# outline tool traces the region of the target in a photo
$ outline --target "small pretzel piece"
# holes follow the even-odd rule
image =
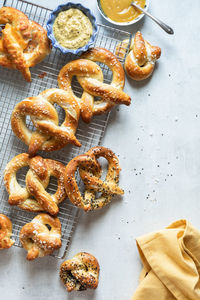
[[[118,186],[120,169],[119,162],[117,157],[110,149],[103,147],[94,147],[82,155],[80,155],[71,160],[66,167],[65,172],[65,188],[68,196],[70,200],[73,204],[86,211],[97,209],[102,207],[109,203],[114,195],[121,195],[125,192]],[[102,172],[101,167],[97,159],[104,156],[108,163],[108,167],[107,174],[105,180],[101,179]],[[79,170],[79,174],[85,185],[85,191],[83,197],[77,184],[75,175],[77,170]],[[96,193],[100,193],[100,196],[96,197]]]
[[[0,214],[0,249],[7,249],[11,247],[14,243],[14,242],[15,241],[10,238],[12,234],[12,223],[10,219],[6,216],[4,214]]]
[[[35,22],[29,20],[27,16],[23,13],[15,8],[9,7],[2,7],[0,10],[0,24],[4,24],[4,29],[2,29],[2,35],[0,38],[0,65],[10,68],[17,69],[21,72],[25,79],[29,82],[31,81],[31,74],[29,68],[34,66],[45,58],[45,56],[49,54],[51,49],[50,42],[47,36],[46,30],[41,26]]]
[[[48,215],[49,214],[39,214],[29,223],[23,226],[20,232],[20,240],[23,247],[28,252],[27,256],[27,260],[33,260],[39,257],[42,257],[51,254],[55,250],[59,249],[62,245],[61,240],[61,225],[59,219]],[[46,226],[49,225],[50,229]]]
[[[14,132],[29,148],[28,152],[32,157],[38,150],[49,151],[59,150],[69,143],[80,147],[81,146],[80,142],[76,139],[75,134],[78,124],[80,113],[80,108],[75,98],[70,96],[66,91],[60,89],[52,88],[44,91],[35,97],[30,97],[23,100],[16,105],[12,113],[11,120],[11,125]],[[59,125],[59,117],[57,111],[54,106],[55,104],[59,105],[65,111],[65,118],[61,125]],[[34,132],[29,129],[26,124],[26,117],[30,115],[33,125],[37,128]]]
[[[4,174],[4,180],[6,188],[9,194],[9,198],[8,201],[10,205],[16,205],[25,210],[38,212],[39,211],[46,211],[55,216],[59,211],[58,204],[64,200],[66,196],[64,185],[64,174],[65,168],[63,164],[57,161],[49,159],[44,159],[40,156],[36,156],[31,159],[27,153],[22,153],[13,158],[7,165]],[[19,170],[26,166],[30,167],[26,175],[26,187],[21,187],[16,178],[16,174]],[[50,194],[45,190],[49,184],[50,179],[51,175],[57,178],[57,190],[54,194]]]
[[[85,290],[88,288],[92,289],[96,289],[98,285],[99,271],[100,270],[98,261],[97,260],[94,256],[90,254],[85,252],[81,252],[81,253],[76,254],[73,258],[62,263],[60,269],[60,277],[62,281],[66,287],[67,291],[70,292],[74,290],[79,291]]]
[[[137,81],[143,80],[148,78],[149,77],[150,77],[154,70],[155,66],[155,62],[159,59],[161,55],[161,51],[160,47],[150,45],[147,41],[145,41],[141,33],[142,32],[137,32],[135,35],[134,39],[132,39],[129,51],[129,53],[126,58],[125,63],[125,69],[127,74],[133,79]],[[119,44],[116,48],[116,55],[120,57],[124,57],[125,53],[124,49],[128,44],[128,40],[124,40],[123,42]]]
[[[59,88],[69,91],[69,93],[75,97],[79,103],[81,108],[81,115],[83,120],[88,123],[90,122],[93,115],[98,115],[104,113],[110,109],[117,104],[121,104],[130,105],[131,99],[123,90],[125,79],[123,67],[114,54],[107,50],[103,48],[93,48],[87,52],[82,55],[80,59],[72,61],[65,65],[60,71],[58,78],[58,82]],[[103,82],[104,78],[101,68],[95,62],[99,62],[106,65],[112,71],[113,75],[112,80],[110,84]],[[74,95],[71,85],[73,76],[76,76],[78,81],[84,90],[81,98]],[[94,96],[95,97],[100,97],[100,100],[95,100]]]

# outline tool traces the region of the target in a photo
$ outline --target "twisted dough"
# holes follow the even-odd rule
[[[0,249],[5,249],[9,248],[14,244],[14,240],[13,240],[10,238],[12,234],[12,223],[8,217],[3,214],[0,214]]]
[[[48,215],[49,214],[39,214],[29,223],[23,226],[20,232],[20,240],[23,247],[25,249],[28,251],[27,260],[33,260],[36,258],[45,256],[51,254],[55,250],[60,248],[62,244],[61,241],[61,225],[59,219]],[[50,229],[46,226],[50,226]]]
[[[58,204],[64,200],[66,196],[64,185],[64,165],[60,162],[49,159],[44,159],[40,156],[36,156],[31,159],[27,153],[22,153],[13,158],[7,165],[4,174],[4,180],[6,188],[9,194],[9,198],[8,201],[10,205],[16,205],[25,210],[38,212],[39,211],[46,211],[53,215],[57,214],[59,210]],[[17,171],[26,166],[30,167],[25,178],[26,183],[26,187],[22,188],[17,181],[16,176]],[[53,176],[57,178],[57,190],[54,194],[50,194],[45,190],[49,184],[50,176]]]
[[[85,252],[81,252],[81,253],[76,254],[73,258],[62,263],[60,269],[60,277],[62,281],[66,287],[68,292],[70,292],[73,290],[81,291],[82,290],[86,290],[87,288],[96,289],[98,285],[99,269],[99,264],[97,260],[94,256],[90,254]]]
[[[126,58],[125,63],[125,69],[128,75],[133,79],[137,81],[143,80],[149,77],[150,77],[153,72],[155,65],[156,60],[160,58],[161,53],[161,49],[159,47],[155,46],[151,46],[148,42],[144,40],[142,34],[139,32],[137,32],[134,38],[131,42],[129,53]],[[126,48],[128,44],[128,40],[125,40],[117,46],[116,51],[116,55],[120,57],[124,57],[125,55],[125,48]]]
[[[118,186],[120,169],[118,159],[114,153],[110,150],[104,147],[95,147],[92,148],[84,154],[76,157],[69,162],[65,170],[65,188],[68,196],[70,200],[73,204],[86,211],[88,211],[96,209],[101,208],[110,202],[112,197],[116,194],[120,195],[124,193],[122,189]],[[100,179],[102,172],[101,167],[97,160],[100,157],[104,157],[108,162],[108,169],[106,177],[104,181]],[[85,185],[85,189],[84,196],[82,196],[77,184],[75,175],[78,168],[79,168],[79,174]],[[96,194],[97,192],[102,194],[96,198]]]
[[[10,68],[17,69],[21,72],[25,79],[30,82],[31,80],[31,74],[29,68],[34,66],[43,60],[45,56],[49,54],[51,49],[50,42],[47,37],[47,33],[45,29],[34,21],[30,21],[27,16],[20,11],[14,8],[10,7],[2,7],[0,10],[0,24],[6,25],[2,31],[2,35],[0,38],[0,65]]]
[[[88,123],[91,121],[92,116],[104,113],[110,109],[117,104],[121,104],[130,105],[131,98],[122,90],[124,86],[125,80],[123,68],[121,64],[117,59],[114,54],[107,50],[103,48],[93,48],[81,56],[81,59],[75,60],[68,63],[61,69],[58,78],[58,82],[59,88],[69,91],[71,95],[75,97],[79,103],[81,108],[81,115],[84,121]],[[108,66],[111,70],[113,74],[112,80],[110,84],[103,83],[103,74],[101,68],[94,62],[99,62],[104,64]],[[81,98],[75,96],[72,90],[71,86],[72,76],[76,76],[78,81],[84,90]],[[95,100],[94,97],[100,97],[100,100]]]
[[[77,146],[81,146],[80,142],[76,139],[75,134],[77,127],[80,114],[80,108],[75,98],[70,96],[68,92],[60,89],[53,88],[44,91],[37,96],[27,98],[17,104],[14,109],[11,118],[11,125],[14,132],[25,144],[29,145],[29,153],[32,157],[38,150],[51,151],[57,150],[69,143]],[[62,124],[59,127],[59,116],[53,104],[55,103],[64,109],[65,113],[65,118]],[[26,117],[28,114],[37,130],[33,132],[28,129],[26,125]]]

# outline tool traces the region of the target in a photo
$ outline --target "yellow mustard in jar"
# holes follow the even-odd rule
[[[70,8],[70,9],[60,12],[56,18],[53,25],[53,32],[55,37],[59,44],[65,48],[72,49],[77,49],[82,47],[86,45],[90,39],[91,35],[92,35],[93,29],[92,25],[89,19],[81,10],[74,8]]]
[[[100,0],[100,3],[103,11],[107,17],[116,22],[129,22],[137,18],[141,13],[140,11],[132,6],[131,5],[132,0]],[[134,2],[143,8],[144,8],[146,3],[146,0],[138,0]]]

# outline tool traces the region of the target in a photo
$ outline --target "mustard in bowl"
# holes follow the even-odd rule
[[[97,31],[96,19],[93,15],[90,10],[80,4],[73,3],[67,2],[69,3],[58,6],[50,15],[50,17],[47,23],[47,34],[52,43],[54,47],[59,49],[63,53],[67,53],[80,54],[85,51],[94,44],[95,39]]]
[[[139,21],[144,15],[141,11],[131,5],[132,0],[122,0],[124,1],[118,0],[97,0],[98,8],[101,14],[105,19],[111,23],[124,26],[133,24]],[[136,3],[144,9],[148,9],[149,4],[149,0],[137,0]]]

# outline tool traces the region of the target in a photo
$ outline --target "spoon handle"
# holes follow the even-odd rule
[[[169,34],[174,34],[174,32],[172,28],[157,18],[153,16],[148,12],[143,9],[139,6],[133,2],[132,1],[131,5],[134,6],[141,11],[146,15],[148,16],[154,21],[164,30]]]

